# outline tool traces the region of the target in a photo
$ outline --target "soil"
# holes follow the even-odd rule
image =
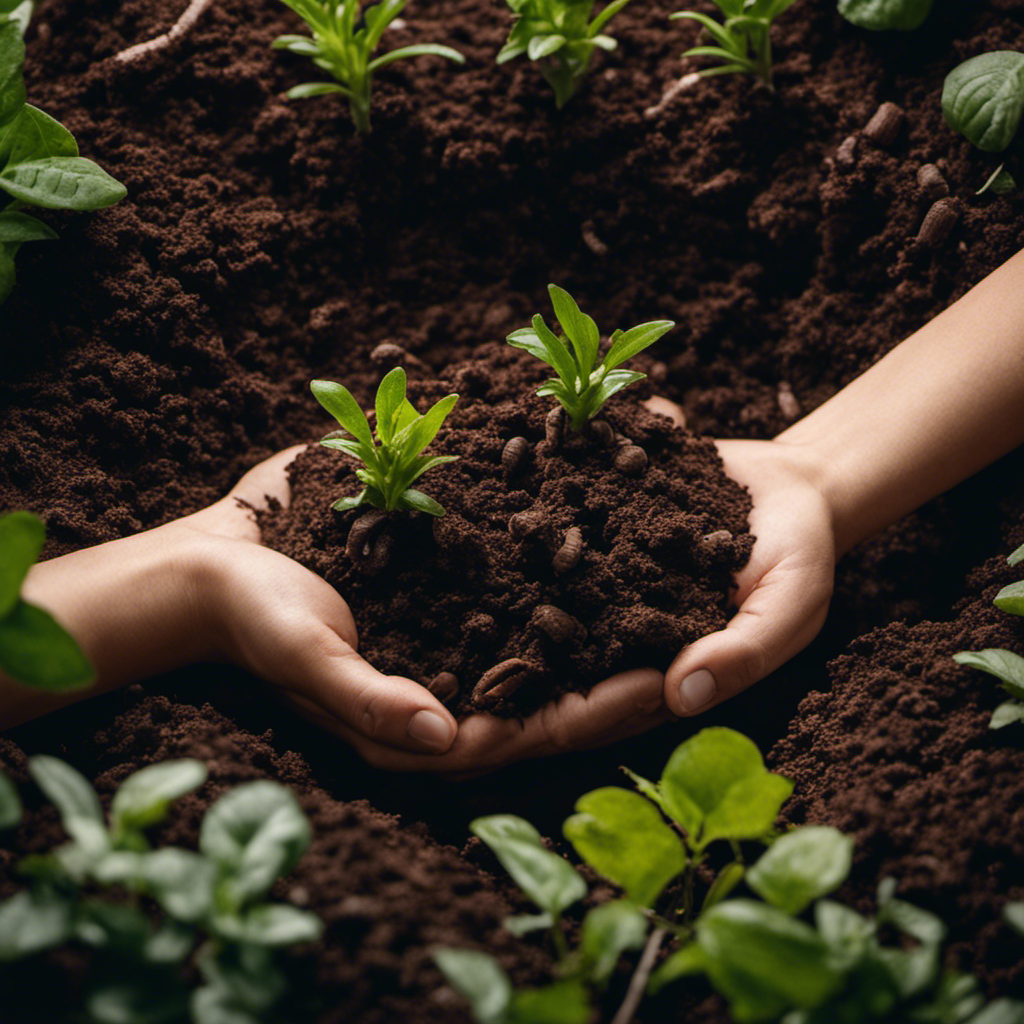
[[[389,516],[364,508],[339,514],[331,508],[333,501],[362,489],[353,472],[355,460],[315,444],[289,467],[293,498],[289,509],[260,517],[264,542],[328,579],[354,608],[362,655],[382,671],[421,681],[458,714],[526,715],[569,689],[581,690],[625,669],[650,666],[664,670],[682,647],[727,623],[730,582],[746,561],[753,543],[747,528],[750,497],[725,474],[713,443],[674,427],[667,417],[649,413],[636,398],[612,400],[601,419],[607,438],[568,430],[558,407],[554,407],[555,433],[546,440],[551,403],[532,394],[545,375],[532,358],[496,345],[474,361],[453,367],[450,379],[410,388],[410,399],[423,410],[455,388],[461,397],[429,453],[459,453],[459,461],[430,472],[417,483],[447,510],[441,518],[399,512]],[[374,524],[352,559],[348,539],[357,522]],[[503,462],[504,449],[515,437],[525,442],[518,463]]]
[[[545,308],[548,281],[564,285],[600,324],[629,324],[657,314],[680,324],[660,345],[663,394],[683,404],[690,427],[702,436],[767,438],[826,399],[1023,246],[1024,194],[974,197],[994,164],[943,125],[939,101],[944,76],[957,62],[989,49],[1024,49],[1024,3],[1014,0],[939,5],[914,35],[871,35],[841,21],[831,0],[802,0],[775,26],[776,93],[724,77],[705,80],[645,114],[693,63],[679,59],[697,28],[667,21],[677,2],[635,0],[613,23],[620,49],[600,58],[585,88],[559,113],[545,84],[525,60],[493,66],[509,20],[500,0],[412,0],[393,44],[433,39],[462,49],[465,69],[428,59],[390,66],[378,76],[373,135],[358,140],[332,97],[289,105],[280,95],[310,74],[299,59],[268,49],[275,35],[299,29],[285,8],[252,0],[220,0],[172,47],[127,66],[109,59],[124,47],[164,32],[186,6],[147,0],[41,0],[28,37],[28,99],[69,125],[83,150],[128,185],[129,199],[96,215],[45,214],[62,239],[21,249],[17,290],[0,310],[0,508],[31,508],[47,520],[50,556],[132,533],[192,511],[221,495],[243,470],[281,447],[321,435],[323,414],[307,393],[311,377],[342,380],[367,404],[383,370],[368,357],[382,341],[400,344],[440,379]],[[1019,727],[990,733],[986,719],[1002,697],[990,679],[952,664],[955,650],[1000,645],[1024,654],[1021,622],[991,608],[994,589],[1015,576],[1002,559],[1024,539],[1024,458],[1018,451],[857,549],[839,567],[831,616],[818,640],[780,671],[700,722],[731,725],[750,734],[797,786],[789,817],[838,824],[858,837],[854,875],[841,894],[865,910],[882,875],[898,877],[902,894],[940,913],[950,926],[950,962],[977,974],[990,995],[1024,995],[1024,947],[999,920],[1004,901],[1024,898],[1024,746]],[[621,781],[620,763],[650,776],[695,724],[680,723],[610,749],[514,766],[471,784],[379,773],[263,696],[257,680],[226,666],[193,666],[15,730],[0,742],[0,761],[24,782],[23,756],[40,751],[66,757],[108,793],[127,771],[171,754],[203,757],[215,769],[214,782],[190,800],[174,841],[194,842],[196,820],[219,785],[261,774],[293,785],[314,821],[315,847],[294,878],[329,921],[329,939],[309,953],[328,1001],[323,1020],[468,1020],[443,994],[426,952],[434,941],[496,949],[523,981],[543,975],[542,956],[495,927],[509,900],[492,862],[464,840],[476,813],[519,812],[553,836],[583,790]],[[642,1011],[639,1020],[725,1022],[724,1007],[696,983]],[[929,162],[946,177],[957,222],[943,241],[916,238],[932,202],[916,175]],[[2,896],[15,888],[9,849],[39,848],[58,836],[52,817],[37,805],[1,857]],[[883,100],[899,104],[907,118],[892,143],[878,146],[862,130]],[[3,1009],[13,1024],[34,1019]]]

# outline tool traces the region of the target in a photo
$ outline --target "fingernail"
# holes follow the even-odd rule
[[[410,737],[425,746],[438,750],[445,750],[449,747],[452,737],[451,724],[439,715],[429,710],[421,710],[414,715],[410,721],[408,728],[408,733]]]
[[[694,712],[712,700],[716,694],[716,683],[713,675],[709,670],[701,669],[686,676],[681,683],[679,689],[680,700],[685,710]]]

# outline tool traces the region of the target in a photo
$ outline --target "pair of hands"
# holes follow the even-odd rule
[[[285,450],[248,472],[222,501],[160,530],[189,531],[203,538],[203,619],[210,624],[211,654],[234,661],[277,686],[302,713],[343,738],[372,765],[393,770],[476,774],[519,760],[604,745],[645,731],[667,720],[702,712],[749,687],[808,645],[823,624],[831,595],[836,555],[831,512],[815,480],[814,466],[794,447],[776,442],[724,441],[717,444],[728,474],[749,489],[753,500],[750,529],[757,539],[749,562],[737,578],[737,612],[724,630],[708,635],[686,648],[664,674],[649,668],[625,672],[597,684],[587,695],[567,694],[523,721],[476,715],[459,723],[426,689],[411,680],[380,673],[358,655],[356,626],[346,602],[328,583],[285,556],[262,546],[252,514],[236,499],[260,508],[269,496],[286,505],[290,497],[285,469],[300,448]]]

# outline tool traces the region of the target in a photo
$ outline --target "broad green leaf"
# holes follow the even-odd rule
[[[118,202],[126,196],[127,189],[91,160],[78,157],[47,157],[34,159],[6,168],[0,175],[0,187],[15,199],[45,208],[91,211],[107,207]]]
[[[395,423],[395,433],[399,432],[418,418],[419,414],[418,412],[408,399],[405,399],[400,408]]]
[[[221,943],[219,950],[211,944],[200,951],[196,959],[201,975],[208,984],[231,998],[232,1002],[246,1011],[257,1014],[261,1022],[287,989],[287,980],[279,968],[275,966],[275,950],[270,946],[225,946]]]
[[[405,510],[422,512],[433,516],[440,517],[446,514],[444,507],[424,493],[413,488],[407,488],[401,494],[399,500],[399,507]]]
[[[561,380],[569,389],[573,389],[577,380],[577,372],[574,360],[561,340],[556,337],[546,324],[540,315],[534,315],[533,320],[533,328],[537,337],[545,348],[549,357],[548,361],[553,367]]]
[[[77,157],[79,150],[73,135],[61,124],[38,108],[26,104],[8,124],[0,128],[0,166],[7,166],[50,157]]]
[[[71,905],[55,893],[47,891],[22,891],[0,904],[0,962],[16,960],[62,944],[70,937],[72,928]]]
[[[799,914],[814,900],[834,890],[846,879],[852,866],[853,840],[830,826],[806,826],[785,834],[775,841],[747,873],[746,883],[765,900],[788,914]]]
[[[556,285],[549,284],[548,289],[557,319],[575,351],[580,371],[581,379],[586,380],[596,363],[600,340],[598,328],[592,318],[581,312],[576,302],[568,292]]]
[[[586,895],[586,884],[578,873],[567,861],[544,848],[540,835],[526,820],[513,815],[495,815],[476,819],[470,825],[471,831],[488,845],[519,887],[542,909],[556,918],[570,905]]]
[[[394,436],[393,446],[407,457],[418,454],[432,442],[458,400],[458,394],[452,394],[438,401],[425,414],[408,424]]]
[[[373,440],[368,421],[361,408],[351,394],[344,386],[331,381],[313,380],[310,386],[313,394],[324,409],[349,433],[369,447],[373,448]]]
[[[366,503],[367,489],[364,489],[360,494],[353,497],[347,497],[339,499],[331,505],[332,509],[343,512],[356,508]]]
[[[1002,998],[994,1001],[980,1011],[977,1015],[970,1018],[969,1024],[1024,1024],[1024,1002],[1007,998]]]
[[[1007,559],[1007,563],[1012,566],[1024,561],[1024,545],[1021,545],[1010,554]]]
[[[512,997],[512,983],[495,959],[484,953],[468,950],[440,948],[433,951],[433,959],[451,986],[470,1003],[477,1024],[502,1024],[506,1020]]]
[[[1024,616],[1024,580],[1002,588],[994,600],[995,607],[1011,614]]]
[[[594,413],[598,410],[615,394],[632,384],[645,378],[646,374],[637,371],[617,370],[612,370],[605,376],[593,398],[592,406]]]
[[[61,692],[88,687],[95,679],[94,670],[74,639],[56,621],[48,612],[24,601],[19,600],[10,613],[0,621],[0,667],[12,678],[30,687],[56,692]]]
[[[1000,729],[1014,723],[1024,721],[1024,703],[1014,700],[1010,700],[999,705],[993,713],[988,726],[992,729]]]
[[[203,854],[219,863],[229,875],[228,892],[236,906],[264,895],[278,878],[290,872],[307,848],[310,840],[310,826],[296,799],[287,788],[271,781],[261,780],[240,785],[227,793],[212,805],[203,820],[200,832],[200,848]]]
[[[400,367],[394,367],[381,381],[376,394],[375,408],[376,412],[376,432],[379,439],[386,444],[390,443],[394,433],[396,420],[406,398],[407,379],[405,371]]]
[[[97,794],[87,779],[79,772],[62,760],[46,755],[37,755],[28,760],[28,769],[32,778],[58,811],[65,829],[69,834],[74,835],[74,824],[80,819],[94,823],[105,830],[106,823]]]
[[[649,994],[654,995],[666,985],[682,977],[703,974],[707,963],[704,953],[695,941],[675,951],[652,973],[647,990]]]
[[[507,336],[506,341],[510,345],[528,352],[548,365],[555,368],[553,360],[546,347],[540,339],[536,331],[532,328],[522,328]]]
[[[1024,657],[1003,649],[985,649],[977,652],[961,652],[953,655],[953,660],[962,665],[977,669],[993,676],[1001,681],[1005,690],[1018,700],[1024,700]]]
[[[207,985],[196,990],[191,994],[189,1007],[193,1024],[262,1024],[263,1018],[261,1014],[251,1012],[239,1004],[230,993],[218,988]]]
[[[823,939],[835,949],[851,948],[859,954],[863,947],[874,935],[876,930],[874,923],[851,909],[834,901],[821,899],[815,904],[814,911],[815,923]]]
[[[368,72],[373,72],[396,61],[422,56],[437,56],[446,58],[458,64],[465,64],[465,58],[461,53],[449,47],[437,44],[415,44],[391,51],[371,61],[368,66]]]
[[[192,759],[180,759],[167,761],[149,766],[129,776],[116,792],[111,805],[111,817],[115,827],[142,829],[162,820],[166,815],[169,803],[201,786],[207,778],[207,768],[202,762]]]
[[[551,55],[566,45],[567,39],[562,35],[556,34],[534,36],[530,41],[527,48],[527,54],[530,60],[539,60]]]
[[[610,977],[621,955],[625,950],[641,948],[644,944],[648,928],[647,918],[637,907],[627,901],[615,900],[594,907],[584,919],[581,942],[581,952],[589,967],[588,975],[592,981],[602,982]]]
[[[889,924],[924,945],[937,947],[944,941],[946,934],[946,927],[937,916],[902,900],[894,898],[893,893],[895,888],[890,879],[885,879],[879,888],[879,910],[876,918],[879,924]]]
[[[543,988],[518,990],[513,997],[509,1024],[587,1024],[591,1019],[591,1011],[586,990],[580,981],[559,981]]]
[[[723,799],[708,815],[705,821],[701,844],[705,846],[715,839],[759,839],[770,831],[784,803],[792,794],[794,784],[783,776],[766,772],[746,779],[730,787]]]
[[[1006,922],[1016,931],[1022,936],[1024,936],[1024,902],[1007,903],[1004,907],[1003,916]]]
[[[654,343],[675,326],[674,322],[664,320],[643,323],[624,332],[614,341],[604,359],[602,364],[609,370],[613,369],[644,350]]]
[[[946,78],[942,95],[942,108],[947,123],[980,149],[990,152],[1001,152],[1007,148],[1016,134],[1024,108],[1024,54],[1008,50],[999,50],[973,57],[955,68]]]
[[[52,240],[58,237],[57,233],[48,226],[31,215],[17,211],[0,212],[0,243],[13,243],[20,244],[31,241]]]
[[[288,100],[300,99],[332,94],[340,94],[351,97],[352,91],[336,83],[305,83],[288,89],[285,95]]]
[[[34,7],[34,0],[20,0],[20,2],[10,2],[5,5],[10,9],[7,12],[8,18],[16,24],[22,37],[25,35],[33,13]]]
[[[93,870],[96,880],[103,884],[120,884],[132,890],[149,892],[171,916],[181,921],[196,921],[206,916],[213,906],[216,871],[213,863],[195,852],[173,847],[169,847],[149,852],[113,851],[100,859]]]
[[[195,931],[191,928],[172,920],[166,920],[146,940],[143,952],[144,958],[148,963],[159,964],[179,964],[189,955],[195,944]]]
[[[37,560],[45,539],[45,526],[39,518],[29,512],[17,511],[0,517],[0,619],[9,615],[18,602],[23,581],[30,568]],[[8,240],[3,238],[4,220],[5,214],[0,214],[0,240]]]
[[[20,822],[22,815],[22,805],[16,789],[8,777],[0,770],[0,829],[12,828]]]
[[[13,118],[24,104],[26,95],[22,74],[25,55],[25,49],[19,24],[12,21],[0,22],[0,128]]]
[[[911,30],[920,26],[930,14],[933,0],[839,0],[838,7],[839,13],[850,22],[860,27],[872,30]]]
[[[652,906],[668,882],[685,869],[686,857],[681,840],[664,821],[657,809],[645,798],[628,790],[615,787],[605,787],[584,795],[576,803],[577,814],[566,820],[563,831],[580,856],[598,872],[624,889],[631,900],[643,906]]]
[[[216,916],[212,922],[213,931],[231,941],[266,946],[281,946],[314,941],[322,934],[323,924],[315,914],[284,904],[265,904],[254,908],[239,916]]]
[[[108,948],[132,955],[140,954],[150,933],[149,921],[139,907],[126,904],[112,903],[96,898],[88,898],[78,905],[75,922],[75,937],[96,948]]]

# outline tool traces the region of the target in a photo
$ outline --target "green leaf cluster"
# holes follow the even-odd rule
[[[772,49],[770,35],[772,23],[793,4],[796,0],[713,0],[723,17],[721,24],[704,13],[685,11],[671,15],[671,19],[686,19],[698,22],[714,40],[714,45],[702,45],[686,50],[682,56],[707,57],[716,59],[719,63],[700,72],[701,77],[731,73],[748,74],[770,89],[773,85]]]
[[[80,157],[77,143],[69,131],[51,117],[27,102],[23,76],[25,49],[22,36],[31,14],[31,3],[14,3],[10,0],[0,0],[0,193],[7,193],[8,205],[0,211],[0,304],[8,297],[15,283],[15,258],[22,243],[57,238],[52,228],[20,210],[27,205],[50,209],[95,210],[112,205],[126,196],[126,188],[91,161]]]
[[[617,40],[602,32],[608,22],[625,7],[631,0],[612,0],[593,18],[594,0],[507,0],[515,18],[508,40],[498,54],[497,63],[502,64],[524,54],[532,61],[538,62],[542,74],[555,93],[557,107],[561,109],[578,90],[589,70],[595,49],[610,51],[616,48]]]
[[[418,44],[402,47],[373,58],[384,32],[398,16],[406,5],[407,0],[381,0],[363,10],[359,0],[281,0],[302,19],[310,29],[311,36],[285,35],[278,37],[272,45],[309,58],[319,68],[331,74],[335,82],[310,82],[291,88],[286,95],[290,100],[329,94],[339,94],[348,98],[352,119],[358,132],[368,133],[371,129],[370,116],[372,79],[377,70],[396,61],[425,55],[440,56],[460,64],[464,63],[464,55],[449,47],[437,44]]]
[[[989,648],[979,651],[957,653],[952,658],[958,663],[987,673],[998,679],[1003,689],[1011,698],[998,706],[991,717],[990,728],[999,729],[1011,724],[1024,721],[1024,657],[1004,649]],[[1011,614],[1024,616],[1024,580],[1003,587],[993,600],[996,607]],[[1024,544],[1011,554],[1007,560],[1009,565],[1016,565],[1024,561]]]
[[[930,14],[933,0],[838,0],[838,9],[840,14],[854,25],[874,31],[891,30],[911,30],[920,26]]]
[[[425,414],[419,414],[406,397],[407,383],[405,371],[398,366],[385,375],[378,388],[375,405],[376,423],[373,434],[366,416],[350,392],[341,384],[315,379],[310,387],[319,402],[336,420],[349,437],[341,438],[329,435],[319,443],[362,460],[363,466],[355,472],[365,487],[357,496],[341,499],[333,504],[334,509],[343,511],[366,505],[382,509],[418,511],[441,517],[446,512],[439,503],[411,486],[422,474],[435,467],[457,460],[458,456],[424,456],[420,453],[432,442],[459,398],[455,393],[436,402]]]
[[[20,595],[25,576],[37,560],[45,538],[45,526],[39,518],[27,512],[17,511],[0,517],[0,669],[11,678],[25,685],[55,692],[63,692],[89,686],[96,677],[92,667],[73,638],[45,610],[23,600]]]
[[[79,942],[98,951],[86,1002],[87,1018],[97,1024],[155,1024],[190,1019],[199,1024],[256,1024],[265,1020],[287,988],[273,952],[279,947],[316,939],[322,931],[318,917],[286,904],[267,902],[274,881],[291,871],[310,842],[309,823],[289,790],[269,781],[248,782],[229,791],[210,807],[202,822],[198,852],[175,847],[152,848],[144,830],[164,820],[173,802],[204,784],[208,773],[202,762],[186,759],[157,763],[130,775],[113,795],[108,822],[92,785],[79,773],[60,759],[37,755],[28,762],[32,778],[56,808],[70,840],[48,854],[25,857],[18,866],[32,886],[0,904],[0,962],[13,961],[68,942]],[[192,954],[204,984],[189,995],[180,978],[183,964]],[[109,887],[129,893],[129,902],[109,902],[96,895]]]
[[[580,430],[614,394],[647,376],[640,372],[617,369],[624,363],[649,347],[675,325],[667,320],[642,323],[626,331],[616,330],[611,337],[608,352],[600,359],[600,335],[593,319],[582,312],[568,292],[554,284],[549,284],[548,289],[559,325],[569,345],[553,333],[539,313],[533,317],[533,326],[515,331],[506,338],[508,344],[527,351],[553,368],[557,374],[536,391],[538,395],[554,397],[566,411],[573,429]]]

